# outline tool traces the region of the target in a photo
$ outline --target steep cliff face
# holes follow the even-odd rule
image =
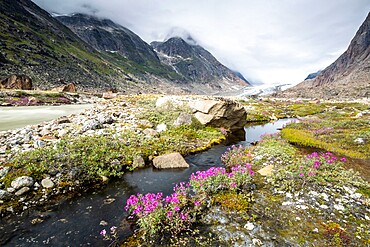
[[[200,46],[198,45],[188,43],[179,37],[173,37],[164,42],[152,42],[151,44],[157,53],[162,62],[170,66],[182,77],[184,81],[197,82],[204,84],[210,84],[221,89],[224,87],[243,86],[247,86],[250,84],[243,80],[232,71],[222,64],[209,52]]]
[[[318,74],[314,79],[305,81],[299,84],[295,87],[284,92],[284,94],[289,96],[310,97],[370,97],[370,12],[352,40],[347,50],[333,63]]]

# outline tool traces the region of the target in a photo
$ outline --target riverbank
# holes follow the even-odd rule
[[[2,132],[0,138],[0,153],[1,171],[0,182],[1,202],[0,207],[2,215],[14,212],[21,212],[37,205],[45,204],[50,198],[63,194],[68,194],[75,190],[80,190],[95,184],[104,183],[111,177],[119,177],[126,171],[150,165],[154,157],[167,153],[178,152],[183,155],[205,150],[215,144],[221,143],[225,139],[225,135],[238,124],[238,116],[243,123],[237,128],[243,128],[245,121],[245,113],[242,107],[237,108],[237,105],[228,100],[212,100],[206,97],[161,97],[153,95],[143,95],[139,96],[124,96],[102,102],[79,114],[63,117],[41,124],[20,129]],[[195,113],[196,107],[205,108],[209,104],[215,104],[215,114],[221,114],[215,124],[222,124],[225,128],[205,126],[201,117],[207,117],[207,122],[211,114]],[[222,115],[229,114],[233,117],[232,122]],[[195,108],[188,107],[191,102]],[[227,128],[229,122],[232,124]]]

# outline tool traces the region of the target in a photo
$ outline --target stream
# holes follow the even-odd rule
[[[131,194],[150,192],[154,193],[162,191],[165,195],[172,193],[173,186],[182,181],[187,181],[192,173],[201,170],[206,170],[212,166],[222,166],[220,157],[229,146],[219,145],[201,153],[187,156],[186,160],[191,166],[186,169],[159,170],[149,167],[131,172],[127,172],[122,178],[112,181],[105,187],[65,201],[53,207],[39,211],[35,210],[22,216],[12,216],[0,220],[0,227],[1,233],[0,244],[7,246],[38,246],[42,245],[61,246],[104,246],[109,245],[109,241],[103,241],[99,233],[103,229],[108,229],[113,226],[118,226],[119,238],[123,239],[132,234],[132,230],[126,220],[127,214],[124,209],[126,201]],[[246,140],[237,144],[247,145],[260,139],[262,134],[274,133],[292,119],[284,119],[271,123],[246,127]]]

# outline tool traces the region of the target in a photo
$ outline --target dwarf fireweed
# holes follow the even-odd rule
[[[225,168],[219,167],[212,167],[205,171],[198,171],[192,174],[189,183],[182,182],[176,185],[173,189],[173,193],[163,198],[163,193],[154,194],[150,193],[144,195],[140,194],[130,196],[126,203],[125,210],[129,212],[131,218],[135,218],[144,236],[152,237],[169,234],[173,236],[190,229],[192,223],[195,222],[197,215],[200,213],[202,206],[206,204],[205,199],[207,195],[213,194],[221,190],[235,190],[249,182],[254,174],[251,165],[247,163],[243,165],[239,165],[231,168],[231,172],[227,172]]]
[[[316,179],[321,176],[328,176],[341,167],[346,160],[344,157],[339,159],[330,152],[320,154],[316,152],[307,155],[303,160],[297,171],[299,177],[305,181],[310,180]]]
[[[237,165],[241,165],[249,161],[250,161],[251,155],[248,151],[249,150],[245,147],[241,145],[235,146],[237,145],[232,145],[234,146],[229,147],[225,153],[221,156],[221,160],[226,167],[232,167]]]

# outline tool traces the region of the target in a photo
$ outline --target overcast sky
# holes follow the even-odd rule
[[[41,7],[50,12],[65,14],[80,12],[110,19],[132,30],[148,43],[155,40],[161,41],[171,35],[181,35],[186,32],[190,33],[195,41],[208,50],[222,63],[232,69],[239,71],[252,82],[260,82],[268,84],[283,83],[299,83],[310,73],[326,67],[335,60],[347,49],[348,45],[370,10],[370,0],[364,0],[193,0],[50,0],[33,0]]]

